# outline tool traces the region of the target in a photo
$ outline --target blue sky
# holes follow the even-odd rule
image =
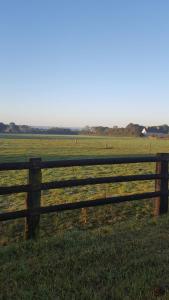
[[[169,0],[163,0],[74,0],[0,0],[0,100],[1,104],[0,121],[7,122],[13,121],[20,124],[63,126],[107,125],[105,126],[122,125],[133,122],[147,125],[169,123]]]

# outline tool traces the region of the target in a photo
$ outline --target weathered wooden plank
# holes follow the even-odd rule
[[[40,207],[41,203],[41,192],[42,174],[40,166],[41,160],[41,158],[32,158],[34,159],[30,159],[31,169],[30,167],[29,174],[29,182],[30,190],[27,195],[26,202],[27,209],[29,210],[29,214],[26,219],[25,228],[25,238],[28,239],[34,239],[38,237],[39,231],[40,214],[39,213],[35,214],[32,213],[33,210]]]
[[[30,165],[30,163],[28,162],[18,162],[14,163],[10,162],[11,163],[0,163],[0,171],[13,170],[20,170],[29,169]]]
[[[153,180],[161,178],[159,174],[146,174],[142,175],[138,175],[120,176],[106,177],[94,178],[78,179],[74,180],[56,181],[46,183],[42,183],[41,188],[43,190],[54,189],[59,188],[63,188],[79,186],[92,185],[96,184],[115,183],[125,182],[134,181]]]
[[[14,211],[10,212],[0,213],[0,221],[3,221],[17,219],[27,217],[29,215],[29,211],[27,210],[21,210],[19,211]]]
[[[89,159],[85,159],[67,160],[47,161],[41,163],[41,168],[52,168],[69,167],[80,166],[99,165],[117,164],[121,164],[138,163],[142,163],[155,162],[159,160],[159,158],[154,155],[155,156],[147,156],[123,157],[102,158],[98,159],[92,159],[94,158]]]
[[[95,158],[87,159],[66,160],[46,161],[42,161],[40,167],[43,168],[51,168],[66,167],[79,166],[98,165],[117,164],[134,163],[155,162],[159,160],[159,158],[154,155],[152,156],[136,156],[130,157],[126,156],[122,157],[113,157],[107,158],[93,159]],[[30,169],[31,167],[30,162],[20,162],[12,163],[14,162],[10,162],[8,163],[0,163],[0,171],[11,170],[19,170]]]
[[[2,187],[0,187],[0,195],[14,194],[17,193],[28,192],[30,190],[30,186],[28,185],[20,185],[16,186]]]
[[[145,193],[135,194],[124,196],[111,197],[107,198],[103,198],[94,200],[80,201],[81,202],[67,203],[50,206],[45,207],[41,207],[37,210],[42,214],[52,212],[58,212],[62,211],[71,210],[88,207],[93,207],[111,204],[116,204],[129,201],[134,201],[139,200],[148,199],[156,197],[160,195],[160,192],[148,192],[150,193]]]
[[[168,163],[169,158],[169,154],[163,153],[157,154],[157,155],[160,159],[160,161],[156,163],[156,173],[161,175],[161,179],[157,179],[155,183],[155,189],[157,192],[160,191],[161,195],[155,199],[154,204],[154,215],[157,216],[168,212],[168,182],[169,178],[168,174],[169,170]]]
[[[66,203],[43,207],[39,207],[29,210],[24,210],[16,212],[2,213],[0,215],[0,221],[25,217],[26,216],[36,216],[40,214],[43,214],[55,212],[59,212],[69,210],[73,210],[81,208],[92,207],[101,206],[111,204],[116,204],[124,202],[140,200],[147,199],[149,199],[160,196],[160,192],[151,192],[147,193],[133,194],[132,195],[104,198],[93,200],[89,200],[71,203]]]
[[[41,190],[45,190],[59,188],[71,187],[78,186],[99,184],[110,183],[115,183],[124,182],[135,181],[150,180],[154,180],[159,179],[161,178],[160,174],[147,174],[143,175],[139,175],[119,176],[110,177],[90,178],[73,180],[57,181],[50,182],[41,184]],[[14,194],[16,193],[29,192],[30,190],[30,185],[26,184],[28,185],[23,185],[4,187],[0,187],[0,195]]]

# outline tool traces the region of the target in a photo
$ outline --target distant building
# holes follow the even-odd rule
[[[147,132],[148,133],[146,128],[145,127],[142,131],[142,134],[145,136],[147,136]]]
[[[159,131],[160,132],[151,131],[151,129],[145,128],[142,130],[142,135],[146,137],[157,137],[161,138],[169,136],[169,135]]]

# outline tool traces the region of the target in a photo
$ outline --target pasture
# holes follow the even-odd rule
[[[115,156],[119,155],[152,154],[169,151],[169,141],[160,139],[158,140],[152,140],[144,138],[123,138],[101,137],[73,136],[37,135],[0,135],[0,162],[26,161],[31,157],[40,157],[44,160],[48,160],[72,158],[105,157]],[[147,200],[134,203],[129,203],[117,205],[110,205],[105,207],[84,209],[73,212],[67,212],[56,214],[45,215],[41,217],[41,236],[47,236],[73,229],[84,230],[97,228],[101,225],[118,224],[129,219],[136,220],[142,220],[148,218],[152,215],[152,201]],[[100,198],[146,191],[152,191],[154,188],[154,182],[128,182],[130,183],[106,184],[84,187],[68,188],[42,192],[42,205],[46,205],[58,203],[70,202]],[[55,180],[61,180],[101,176],[108,176],[153,173],[156,164],[150,163],[145,164],[140,164],[116,166],[100,166],[74,167],[67,169],[62,168],[43,171],[43,182]],[[5,244],[9,242],[23,239],[23,232],[24,220],[3,222],[0,229],[1,237],[1,244]],[[3,196],[0,197],[0,211],[10,211],[25,208],[25,194],[17,194],[19,195]],[[0,173],[0,186],[7,186],[17,184],[25,184],[27,181],[27,171],[8,171]]]
[[[35,243],[29,241],[12,244],[0,248],[0,262],[1,266],[0,275],[0,299],[5,300],[16,300],[20,299],[25,300],[68,300],[72,299],[93,300],[107,299],[118,300],[165,300],[169,299],[169,270],[168,266],[169,260],[168,250],[169,240],[169,220],[167,214],[155,221],[150,220],[140,223],[140,219],[134,222],[130,221],[112,226],[102,226],[91,231],[87,230],[83,233],[78,230],[71,231],[67,231],[63,234],[59,233],[51,238],[46,237]]]

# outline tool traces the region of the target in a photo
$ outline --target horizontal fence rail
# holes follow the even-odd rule
[[[122,176],[98,178],[94,178],[80,179],[74,180],[56,181],[47,183],[43,183],[42,186],[42,190],[45,190],[59,188],[64,188],[80,186],[93,185],[98,184],[115,183],[119,183],[133,181],[137,181],[150,180],[159,179],[162,177],[161,176],[157,174],[152,174],[154,175],[138,175]]]
[[[150,174],[146,175],[133,175],[125,176],[107,177],[79,179],[73,180],[56,181],[44,183],[41,184],[41,186],[40,190],[47,190],[51,189],[64,188],[82,186],[99,184],[114,183],[118,183],[134,181],[145,181],[150,180],[161,179],[161,176],[158,174]],[[29,185],[17,185],[19,186],[0,187],[0,195],[14,194],[17,193],[29,192],[31,190],[31,186]]]
[[[160,196],[162,194],[159,192],[149,192],[151,193],[135,194],[125,196],[109,197],[105,199],[106,198],[102,198],[95,200],[86,200],[73,203],[67,203],[54,205],[43,207],[39,207],[38,209],[34,209],[34,211],[24,210],[17,211],[15,212],[1,213],[0,216],[0,221],[15,219],[26,217],[27,217],[31,215],[43,214],[55,212],[59,212],[69,210],[73,210],[83,208],[101,206],[111,204],[116,204],[129,201],[141,200],[145,199],[149,199]]]
[[[17,193],[29,192],[30,190],[30,185],[18,185],[18,186],[0,187],[0,195],[16,194]]]
[[[169,170],[168,168],[169,154],[163,153],[152,156],[142,156],[120,157],[93,159],[60,160],[54,161],[43,161],[39,158],[32,158],[29,162],[7,163],[0,163],[0,171],[17,170],[28,170],[28,184],[24,185],[10,186],[0,187],[0,195],[6,195],[20,193],[27,193],[26,202],[26,209],[18,211],[0,213],[0,221],[22,218],[26,218],[25,233],[26,239],[36,238],[38,236],[40,217],[41,214],[71,210],[89,207],[94,207],[103,205],[123,203],[121,202],[149,199],[154,199],[154,216],[168,212],[168,190]],[[99,184],[109,184],[134,181],[151,181],[155,180],[155,191],[121,196],[117,196],[92,200],[87,200],[70,203],[66,203],[43,207],[41,205],[41,191],[53,189],[66,188]],[[77,179],[57,181],[48,182],[42,183],[42,169],[51,168],[61,168],[84,166],[129,164],[132,163],[156,163],[156,174],[150,174],[115,176],[92,178]]]
[[[103,158],[97,159],[86,159],[66,160],[46,161],[47,162],[40,161],[39,166],[41,169],[50,168],[71,167],[80,166],[107,165],[112,164],[122,164],[152,162],[156,162],[160,161],[160,158],[154,155],[152,156],[144,156],[124,157]],[[18,162],[14,163],[0,163],[0,171],[11,170],[19,170],[30,169],[32,166],[30,162]]]

